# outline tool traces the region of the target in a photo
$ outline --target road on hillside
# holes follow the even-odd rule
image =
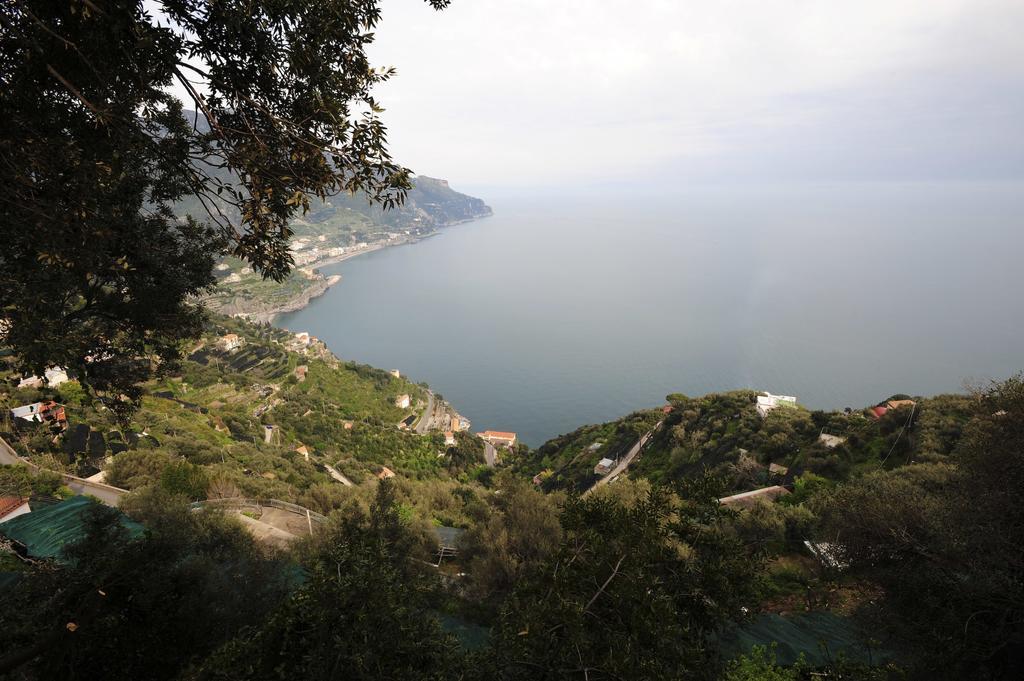
[[[434,402],[434,395],[432,391],[427,390],[428,401],[427,405],[419,422],[414,429],[417,434],[425,434],[428,430],[433,420]]]
[[[659,421],[652,429],[639,438],[639,439],[615,467],[608,474],[601,478],[591,487],[584,492],[584,496],[600,486],[608,483],[626,470],[650,438],[661,426],[664,421]]]
[[[119,503],[122,496],[128,493],[126,490],[102,483],[92,481],[67,474],[58,473],[63,480],[64,484],[77,494],[88,495],[95,497],[105,504],[116,507]],[[34,470],[44,470],[18,455],[9,445],[6,441],[0,438],[0,464],[9,465],[24,465]]]
[[[333,479],[346,486],[354,486],[354,483],[335,468],[328,464],[324,464],[326,469]]]

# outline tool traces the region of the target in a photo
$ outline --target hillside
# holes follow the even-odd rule
[[[468,433],[458,433],[456,447],[446,447],[441,432],[418,435],[398,426],[404,420],[416,422],[427,403],[427,389],[386,371],[336,359],[320,341],[300,339],[283,330],[219,316],[172,375],[146,385],[140,408],[130,428],[123,429],[101,402],[88,396],[74,379],[53,388],[17,388],[18,377],[5,369],[0,395],[7,408],[52,399],[64,405],[69,425],[64,433],[7,416],[2,436],[22,454],[46,468],[85,477],[102,471],[106,482],[129,489],[139,488],[179,473],[194,473],[200,482],[189,493],[195,498],[237,497],[268,498],[300,503],[325,514],[342,502],[341,486],[325,466],[331,466],[357,486],[374,478],[386,466],[404,480],[462,480],[483,464],[481,443]],[[231,333],[239,337],[239,347],[228,350],[223,339]],[[396,407],[395,398],[406,393],[412,398],[409,408]]]
[[[811,411],[799,405],[772,410],[764,419],[756,412],[756,391],[746,390],[689,398],[681,394],[668,395],[668,404],[658,409],[638,412],[609,423],[586,426],[549,441],[516,463],[516,471],[525,476],[540,476],[544,489],[586,489],[600,478],[593,469],[602,458],[618,459],[645,433],[661,422],[628,470],[629,477],[667,483],[696,476],[706,468],[729,479],[732,491],[740,492],[771,484],[789,483],[806,472],[834,480],[844,480],[877,469],[887,469],[916,462],[941,462],[950,456],[971,413],[972,400],[966,395],[945,395],[915,399],[876,418],[869,409],[847,412]],[[884,402],[910,399],[904,395],[895,395]],[[773,463],[778,474],[768,472]]]
[[[493,212],[483,200],[451,190],[447,181],[418,175],[403,205],[387,211],[368,203],[364,197],[341,194],[312,204],[309,212],[293,221],[292,253],[296,268],[286,280],[280,283],[263,279],[237,258],[226,258],[217,268],[218,286],[216,291],[204,299],[207,306],[218,312],[268,321],[278,312],[300,309],[336,281],[322,276],[315,268],[388,246],[411,242],[431,235],[443,227],[488,216]],[[196,213],[199,205],[183,204],[178,211]]]

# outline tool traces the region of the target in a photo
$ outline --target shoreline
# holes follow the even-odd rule
[[[377,242],[357,251],[323,259],[300,267],[294,270],[306,272],[306,276],[313,282],[312,286],[294,297],[269,309],[255,312],[237,312],[231,315],[241,317],[255,322],[275,325],[280,315],[304,309],[315,299],[321,297],[333,286],[342,281],[342,274],[324,275],[319,268],[334,265],[359,256],[397,246],[411,245],[440,234],[443,229],[484,219],[493,216],[492,211],[485,215],[449,222],[426,234],[414,237],[408,236],[400,238],[392,242]]]

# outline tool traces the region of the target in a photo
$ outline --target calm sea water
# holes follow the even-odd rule
[[[612,419],[638,408],[658,405],[670,391],[691,394],[752,387],[796,396],[810,408],[864,407],[897,392],[923,395],[962,389],[964,382],[1006,377],[1024,368],[1024,297],[1021,274],[1024,254],[1024,187],[964,185],[850,185],[731,190],[693,190],[668,198],[486,198],[496,211],[492,218],[454,227],[420,243],[380,251],[324,269],[344,280],[307,308],[279,319],[279,325],[321,336],[338,356],[401,371],[417,381],[426,381],[472,420],[474,429],[514,430],[531,446],[587,423]]]

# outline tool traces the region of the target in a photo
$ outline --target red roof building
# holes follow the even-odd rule
[[[28,499],[18,496],[4,496],[0,498],[0,523],[12,518],[30,512]]]
[[[511,432],[495,431],[488,430],[479,434],[481,438],[493,445],[500,446],[511,447],[515,445],[517,438],[516,434]]]

